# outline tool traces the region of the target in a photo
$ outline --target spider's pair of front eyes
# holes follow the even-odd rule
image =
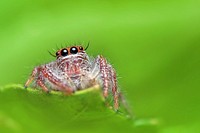
[[[60,51],[60,55],[62,56],[66,56],[70,54],[77,54],[79,52],[78,48],[74,47],[71,47],[69,52],[66,48],[65,50],[65,48]],[[57,51],[56,56],[59,56],[59,54]],[[80,50],[82,50],[82,47],[80,47]]]

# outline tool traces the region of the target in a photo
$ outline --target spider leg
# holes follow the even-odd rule
[[[111,77],[112,87],[112,91],[114,102],[114,106],[115,110],[118,110],[119,106],[119,95],[117,85],[116,73],[114,69],[114,67],[113,69],[111,65],[109,65],[109,68]]]
[[[42,90],[48,93],[49,93],[49,90],[45,85],[41,79],[42,78],[38,78],[36,83],[42,88]]]
[[[72,94],[74,91],[74,89],[68,85],[63,83],[63,81],[61,80],[65,80],[67,79],[58,79],[56,75],[55,77],[49,70],[50,69],[47,69],[46,65],[43,70],[42,68],[42,71],[41,71],[45,78],[51,83],[56,86],[60,88],[61,90],[62,91],[67,94]]]
[[[109,89],[109,88],[112,89],[112,93],[114,102],[114,109],[117,110],[118,110],[119,106],[119,102],[118,97],[119,97],[118,90],[117,86],[116,73],[113,67],[109,64],[108,64],[106,59],[102,56],[98,56],[97,59],[98,63],[99,61],[99,66],[103,82],[103,94],[106,99],[108,97]]]
[[[40,67],[35,67],[32,72],[31,76],[29,78],[26,82],[24,86],[24,88],[27,88],[34,79],[35,78],[37,73],[38,73]]]
[[[70,94],[74,92],[74,89],[73,89],[67,85],[62,83],[61,80],[56,77],[57,76],[52,75],[52,74],[46,66],[42,67],[43,66],[38,66],[40,67],[35,67],[30,77],[26,82],[24,86],[26,89],[35,78],[36,80],[36,84],[41,87],[43,91],[47,92],[51,91],[46,87],[45,82],[46,79],[51,83],[60,88],[62,89],[60,90],[67,94]]]
[[[112,90],[114,101],[114,107],[116,111],[118,110],[119,106],[119,100],[120,102],[123,106],[125,110],[128,114],[128,115],[131,119],[133,116],[133,114],[129,105],[126,100],[124,96],[121,92],[119,92],[117,85],[116,72],[112,66],[110,64],[109,67],[112,81]]]
[[[38,66],[40,67],[35,67],[33,71],[32,72],[31,76],[30,77],[27,81],[24,86],[25,86],[26,89],[38,74],[39,75],[37,79],[36,84],[40,86],[45,92],[49,92],[48,88],[45,86],[42,80],[43,79],[41,73],[41,71],[42,67]]]
[[[103,94],[106,99],[108,96],[109,82],[109,71],[107,66],[107,62],[105,58],[104,57],[100,55],[100,56],[97,57],[97,61],[99,62],[100,71],[102,75],[100,76],[102,76],[103,84]]]

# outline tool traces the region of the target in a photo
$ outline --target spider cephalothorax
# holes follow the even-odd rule
[[[116,75],[114,68],[112,67],[102,55],[98,55],[96,58],[92,58],[87,55],[86,51],[85,51],[88,47],[84,49],[82,46],[72,46],[70,47],[62,48],[56,52],[55,57],[57,58],[55,61],[35,67],[32,73],[30,78],[26,81],[25,87],[29,86],[29,84],[33,81],[35,81],[34,84],[39,87],[46,92],[53,90],[61,91],[65,93],[70,94],[76,91],[86,89],[93,86],[98,85],[102,88],[103,92],[103,95],[106,99],[111,92],[114,100],[114,107],[117,111],[119,104],[118,105],[118,100],[119,92],[118,94]]]

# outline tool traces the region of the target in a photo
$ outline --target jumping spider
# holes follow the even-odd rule
[[[116,73],[112,65],[108,63],[106,59],[101,55],[99,55],[95,58],[89,57],[86,52],[89,45],[85,48],[81,46],[72,46],[60,49],[55,53],[56,60],[49,63],[38,66],[34,68],[30,77],[25,84],[25,88],[27,88],[33,80],[36,88],[39,87],[45,92],[49,92],[52,90],[61,91],[68,94],[72,94],[73,92],[81,90],[86,89],[95,85],[99,85],[103,90],[103,96],[107,99],[109,94],[113,94],[112,95],[114,102],[114,109],[118,111],[119,103],[119,94],[118,90],[116,77]]]

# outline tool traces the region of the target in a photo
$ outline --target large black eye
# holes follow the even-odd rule
[[[75,47],[71,47],[70,52],[71,54],[75,54],[78,53],[78,49]]]
[[[62,57],[63,56],[67,56],[68,54],[68,50],[66,49],[62,49],[61,52]]]

